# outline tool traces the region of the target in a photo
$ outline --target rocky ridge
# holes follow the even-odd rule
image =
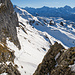
[[[17,32],[16,27],[18,27],[19,26],[18,21],[17,15],[13,8],[13,6],[10,0],[0,0],[0,74],[5,73],[7,73],[7,75],[20,75],[20,73],[17,68],[19,67],[14,63],[15,56],[14,53],[14,51],[7,47],[6,39],[7,40],[8,39],[16,45],[18,49],[19,48],[20,50],[20,47],[21,49],[20,44],[17,37]]]
[[[51,47],[45,56],[42,62],[43,63],[40,63],[37,69],[33,75],[75,75],[75,72],[70,70],[72,69],[68,66],[70,65],[73,65],[75,60],[75,47],[73,47],[67,50],[63,48],[64,47],[60,44],[58,44],[57,42],[52,46]]]

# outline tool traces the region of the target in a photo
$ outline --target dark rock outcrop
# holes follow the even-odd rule
[[[4,43],[6,43],[6,38],[9,37],[12,39],[10,41],[14,42],[14,43],[20,50],[20,44],[18,40],[17,35],[16,27],[19,26],[18,21],[18,19],[16,13],[14,11],[13,6],[10,0],[0,0],[0,5],[1,3],[0,10],[0,41]]]
[[[50,25],[55,25],[55,23],[52,19],[49,24]]]
[[[60,25],[64,26],[63,22],[60,22]]]
[[[33,75],[75,75],[75,72],[72,72],[70,67],[68,66],[74,64],[75,58],[75,48],[71,48],[67,50],[65,50],[61,44],[58,44],[57,42],[52,46],[51,47],[45,56],[42,62],[42,64],[41,62],[37,69]]]

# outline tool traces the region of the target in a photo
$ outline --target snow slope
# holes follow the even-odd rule
[[[19,72],[20,70],[21,75],[32,75],[35,71],[37,67],[42,60],[44,56],[50,47],[50,43],[46,40],[44,38],[45,34],[44,34],[40,31],[36,30],[38,29],[32,28],[34,27],[28,24],[27,23],[27,19],[22,18],[17,12],[18,17],[20,22],[21,22],[25,25],[24,27],[21,23],[19,28],[18,26],[17,29],[17,35],[21,45],[21,50],[17,50],[19,49],[12,43],[14,42],[10,42],[8,37],[7,40],[7,46],[13,50],[15,50],[15,56],[16,56],[15,60],[15,64],[19,65],[18,66]],[[24,29],[24,30],[22,29],[23,27]],[[25,30],[26,32],[23,31]],[[42,34],[44,35],[41,35]]]
[[[16,9],[15,7],[15,11],[16,11],[18,15],[21,15],[18,17],[22,17],[24,19],[28,20],[29,25],[30,24],[35,28],[40,31],[44,33],[48,36],[50,37],[48,37],[50,41],[53,41],[50,43],[54,44],[54,41],[58,41],[60,43],[65,47],[67,48],[72,47],[74,47],[75,45],[75,23],[71,24],[73,23],[71,21],[67,21],[62,18],[58,17],[56,18],[52,17],[48,18],[44,17],[38,17],[40,16],[36,17],[35,17],[30,14],[25,10],[21,9],[17,7]],[[55,25],[49,25],[49,23],[52,19],[55,23]],[[61,27],[60,22],[63,22],[64,26],[62,26]],[[23,20],[20,19],[19,21],[21,22]],[[34,19],[35,21],[33,24]],[[29,22],[32,21],[32,23]]]
[[[57,41],[57,40],[60,41],[61,44],[65,47],[66,45],[66,49],[68,47],[74,47],[75,45],[75,27],[74,27],[71,25],[67,25],[65,21],[66,20],[64,20],[61,18],[56,19],[54,18],[46,19],[45,17],[46,22],[47,20],[50,21],[50,19],[55,21],[56,25],[53,26],[53,25],[46,24],[45,26],[41,26],[33,25],[35,28],[41,31],[46,32],[51,36],[56,39],[55,41]],[[65,23],[64,24],[64,26],[61,26],[60,23],[61,22]]]
[[[18,7],[15,7],[15,12],[16,10],[19,21],[19,27],[15,28],[17,29],[17,35],[20,42],[21,48],[21,50],[17,50],[19,49],[12,43],[14,42],[10,42],[8,37],[7,40],[7,45],[10,49],[15,50],[15,64],[19,65],[18,66],[19,72],[20,70],[21,75],[32,75],[35,71],[38,65],[42,60],[44,56],[50,47],[50,45],[53,45],[56,41],[62,44],[65,48],[74,47],[75,45],[75,29],[74,25],[70,24],[70,20],[68,25],[67,21],[61,18],[56,18],[50,17],[52,18],[41,17],[37,16],[39,17],[36,17],[32,15],[25,10],[22,9]],[[50,25],[49,23],[52,19],[55,23],[54,25]],[[64,24],[64,26],[61,26],[60,24],[61,20]]]

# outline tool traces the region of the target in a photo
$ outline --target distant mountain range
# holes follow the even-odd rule
[[[26,7],[21,9],[24,9],[34,16],[38,16],[47,17],[61,17],[65,19],[66,20],[70,20],[75,22],[75,6],[74,8],[70,8],[72,7],[66,5],[66,6],[58,8],[53,8],[45,6],[44,6],[41,8],[36,8]]]

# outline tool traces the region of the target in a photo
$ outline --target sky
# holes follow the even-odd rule
[[[39,8],[44,6],[53,7],[65,7],[63,6],[68,5],[72,7],[75,7],[75,0],[11,0],[13,4],[21,7],[30,7]]]

